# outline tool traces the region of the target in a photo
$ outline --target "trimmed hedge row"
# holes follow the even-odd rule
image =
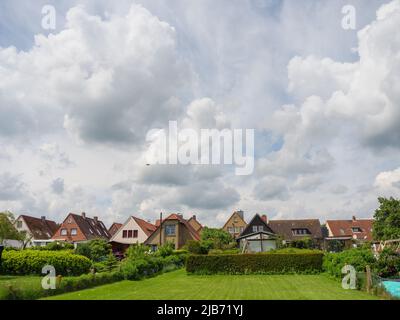
[[[33,286],[29,286],[28,288],[21,287],[3,286],[0,283],[0,300],[33,300],[46,297],[81,290],[120,281],[123,280],[123,275],[117,271],[111,271],[113,272],[108,272],[92,274],[85,274],[78,277],[68,277],[64,278],[60,276],[57,279],[56,289],[44,290],[41,286],[41,278],[38,278],[37,284]]]
[[[186,269],[188,273],[201,274],[274,274],[297,273],[314,273],[322,271],[323,253],[316,253],[292,254],[251,254],[229,255],[193,255],[188,257],[186,265]]]
[[[42,275],[42,268],[46,265],[54,266],[57,274],[65,276],[80,275],[89,272],[92,263],[88,258],[73,253],[69,251],[50,251],[28,250],[23,250],[21,251],[7,251],[3,252],[2,261],[0,268],[1,273],[11,275]]]

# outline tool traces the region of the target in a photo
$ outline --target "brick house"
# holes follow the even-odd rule
[[[193,240],[200,241],[200,234],[190,225],[188,221],[184,219],[182,215],[178,214],[172,214],[160,222],[156,222],[157,228],[149,237],[144,243],[145,245],[149,245],[155,250],[158,246],[163,245],[167,243],[173,243],[176,249],[181,249],[189,240]]]
[[[105,239],[107,240],[111,237],[108,231],[103,222],[98,219],[98,217],[88,218],[84,212],[80,215],[70,213],[66,218],[53,236],[52,238],[53,240],[64,241],[68,242],[73,243],[85,242],[94,239]]]
[[[328,235],[325,239],[327,246],[331,242],[336,241],[341,242],[344,248],[349,248],[353,246],[367,242],[373,242],[373,219],[357,219],[354,215],[351,220],[326,220],[326,227]]]
[[[247,224],[244,219],[244,212],[240,210],[236,211],[231,215],[222,228],[224,230],[231,234],[234,239],[235,237],[235,239],[240,236],[240,235],[244,230],[247,226]]]
[[[322,248],[324,239],[322,232],[322,228],[319,219],[299,219],[297,220],[272,220],[268,221],[268,224],[275,234],[279,236],[283,241],[283,242],[287,244],[295,240],[300,240],[306,238],[311,239],[316,247]]]

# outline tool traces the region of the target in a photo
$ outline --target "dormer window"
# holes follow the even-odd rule
[[[361,233],[362,231],[363,230],[359,227],[352,227],[352,232],[355,233]]]
[[[305,235],[309,235],[310,233],[308,229],[303,228],[299,228],[297,229],[292,229],[292,234],[296,236]]]

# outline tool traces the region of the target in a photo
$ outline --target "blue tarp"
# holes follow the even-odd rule
[[[392,281],[384,281],[383,284],[385,288],[393,297],[400,298],[400,282]]]

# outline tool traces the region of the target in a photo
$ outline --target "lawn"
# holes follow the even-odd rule
[[[187,275],[185,270],[179,270],[141,281],[124,281],[99,287],[52,297],[46,299],[71,300],[223,300],[227,299],[240,300],[366,300],[379,298],[363,292],[342,289],[340,282],[331,279],[324,275],[241,275],[235,276],[219,275],[209,276]]]

